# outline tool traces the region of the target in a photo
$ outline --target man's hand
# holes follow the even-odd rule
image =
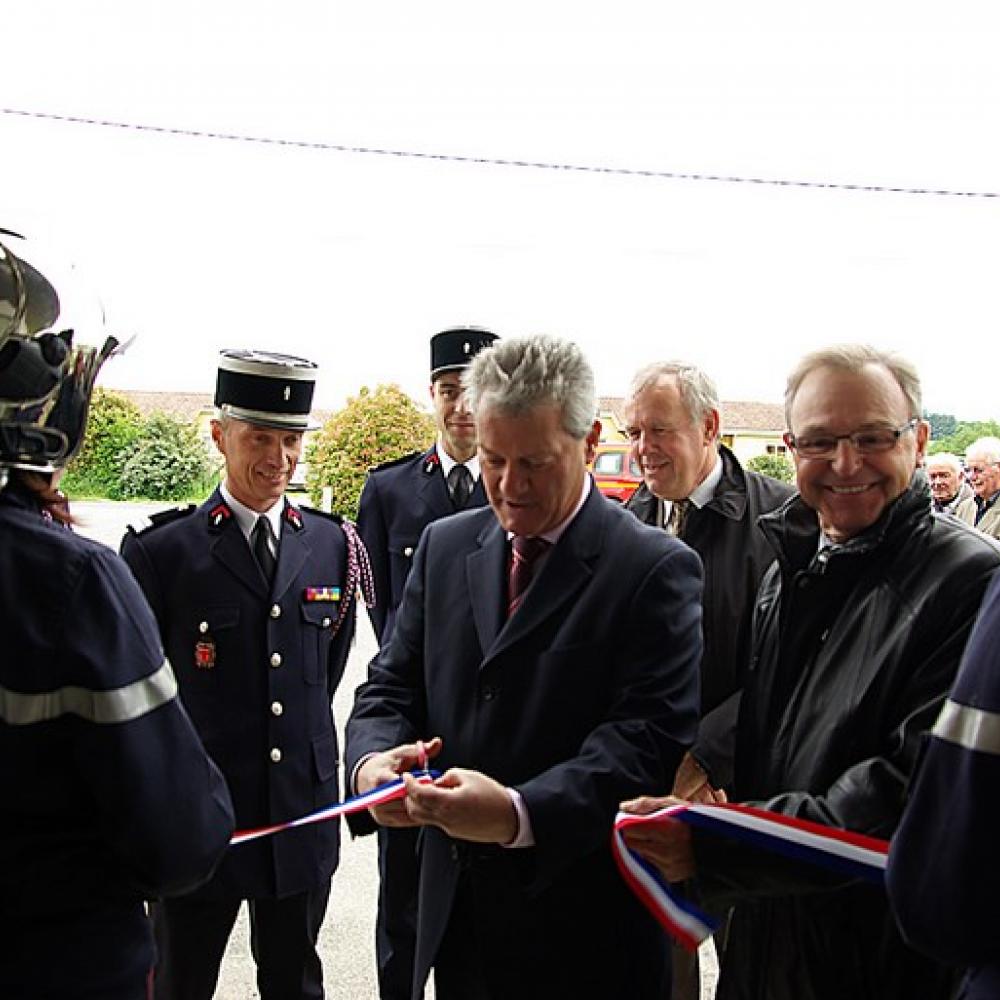
[[[704,804],[725,803],[727,799],[724,790],[714,788],[710,785],[707,774],[701,766],[690,753],[686,753],[676,773],[672,793],[674,797],[693,803]]]
[[[695,876],[696,870],[690,827],[677,820],[667,819],[659,822],[628,827],[621,832],[626,845],[658,867],[668,882],[681,882]],[[689,804],[684,800],[674,796],[658,797],[643,796],[620,804],[620,809],[625,812],[645,815],[672,805]]]
[[[431,784],[420,784],[410,775],[404,777],[407,788],[406,809],[411,821],[416,824],[437,826],[454,838],[473,842],[507,844],[513,841],[518,832],[518,817],[510,796],[504,786],[480,772],[453,767]]]
[[[418,767],[425,767],[427,762],[439,754],[443,745],[442,740],[436,737],[426,743],[421,742],[401,745],[387,751],[373,754],[367,758],[358,770],[355,781],[356,791],[361,794],[397,779],[400,775]],[[369,811],[378,824],[391,827],[411,827],[420,825],[408,816],[405,797],[395,801],[372,807]]]

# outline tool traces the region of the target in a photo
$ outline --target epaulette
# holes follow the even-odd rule
[[[368,471],[372,473],[392,468],[414,460],[425,453],[418,451],[414,451],[394,459],[379,464],[375,466],[370,467]]]
[[[172,508],[138,518],[128,524],[127,529],[131,533],[139,535],[190,515],[198,508],[195,504],[188,504],[181,507]]]
[[[285,514],[286,520],[292,520],[293,516],[290,512],[297,511],[308,512],[309,514],[319,516],[331,520],[341,526],[347,520],[339,514],[332,512],[328,512],[318,508],[300,504],[296,506],[287,508]]]

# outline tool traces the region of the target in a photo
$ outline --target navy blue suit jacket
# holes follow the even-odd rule
[[[361,496],[357,526],[369,555],[376,589],[376,604],[368,611],[379,645],[387,640],[422,531],[428,523],[455,513],[435,447],[379,466],[370,471]],[[485,506],[486,498],[481,477],[476,482],[465,509]]]
[[[346,544],[342,528],[333,517],[307,509],[285,507],[275,577],[270,589],[234,516],[217,490],[205,504],[181,517],[173,511],[145,531],[127,533],[121,547],[152,608],[185,705],[210,754],[224,774],[234,802],[238,829],[286,821],[338,800],[338,748],[331,708],[331,696],[344,670],[354,626],[353,606],[334,638],[333,627],[341,601],[354,600],[345,590]],[[314,888],[333,875],[340,845],[337,822],[316,824],[231,848],[213,879],[201,892],[214,897],[280,897]],[[338,600],[318,600],[306,588],[326,588],[329,597],[339,588]]]
[[[536,846],[513,850],[455,842],[435,827],[424,830],[415,990],[422,989],[448,920],[460,871],[493,872],[475,923],[497,960],[530,964],[530,952],[544,943],[546,965],[563,976],[584,960],[590,996],[612,995],[610,983],[636,997],[653,995],[662,984],[667,939],[629,894],[613,865],[608,845],[617,803],[636,794],[667,792],[680,757],[696,736],[701,645],[700,559],[686,546],[635,519],[592,488],[585,505],[550,553],[514,617],[504,620],[509,542],[491,510],[465,512],[430,524],[423,534],[391,638],[370,666],[370,680],[360,688],[347,729],[347,774],[367,754],[418,738],[443,737],[443,753],[434,766],[475,768],[520,791],[530,816]],[[365,816],[352,820],[354,832],[365,832]]]

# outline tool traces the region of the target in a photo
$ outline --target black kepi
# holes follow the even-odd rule
[[[482,328],[474,327],[456,327],[441,332],[431,337],[431,380],[446,371],[465,368],[479,351],[490,345],[498,338],[496,334]]]
[[[309,419],[318,365],[305,359],[277,353],[252,350],[228,349],[221,351],[214,403],[224,415],[266,427],[299,431],[313,430],[320,426]]]

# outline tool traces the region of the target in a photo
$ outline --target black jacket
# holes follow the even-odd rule
[[[762,582],[755,608],[753,654],[743,694],[737,737],[735,797],[773,811],[888,839],[898,823],[922,732],[931,726],[948,691],[985,590],[1000,561],[1000,547],[980,533],[932,512],[925,477],[918,471],[908,489],[872,528],[846,543],[819,550],[817,516],[797,496],[760,522],[779,559]],[[695,834],[699,884],[711,903],[737,902],[718,992],[719,999],[790,1000],[851,1000],[948,997],[953,973],[905,948],[891,918],[884,890],[740,847],[716,836]]]
[[[704,566],[703,616],[704,652],[701,667],[701,726],[693,754],[706,769],[715,787],[729,786],[732,778],[732,742],[742,685],[750,650],[752,611],[755,594],[766,569],[774,560],[774,552],[756,524],[757,518],[783,504],[795,490],[773,478],[744,470],[730,449],[719,445],[724,472],[710,502],[700,509],[691,505],[680,537],[700,555]],[[625,506],[644,522],[658,524],[658,500],[643,484]]]
[[[617,803],[668,782],[697,729],[697,666],[700,656],[700,561],[687,547],[636,522],[592,487],[588,499],[550,552],[517,611],[505,621],[509,543],[492,510],[467,511],[436,521],[424,531],[391,637],[375,659],[359,692],[347,727],[346,773],[351,774],[366,754],[430,735],[443,736],[443,750],[434,767],[472,767],[519,791],[530,819],[535,846],[511,850],[453,840],[435,826],[422,830],[415,996],[419,995],[442,938],[462,879],[470,879],[482,972],[498,997],[660,998],[666,995],[666,937],[624,888],[607,846]],[[371,819],[357,814],[348,820],[353,832],[366,832]]]

